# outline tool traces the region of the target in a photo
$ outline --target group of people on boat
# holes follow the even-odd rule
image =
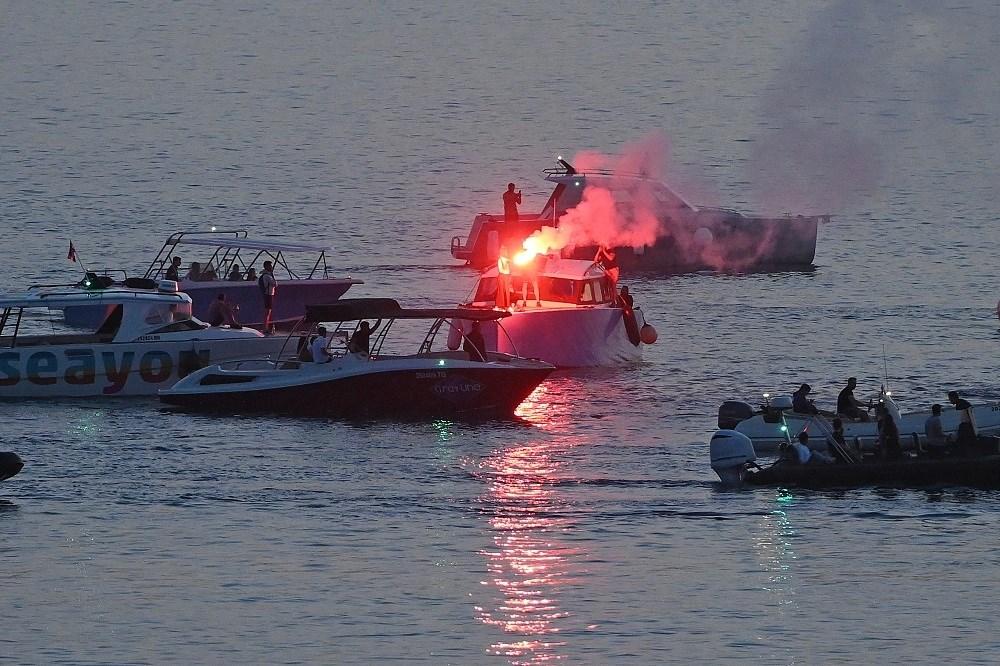
[[[860,452],[851,453],[844,432],[844,419],[866,422],[870,421],[867,407],[853,396],[858,379],[850,377],[845,388],[838,395],[837,412],[831,422],[831,431],[827,437],[828,444],[827,452],[808,450],[809,433],[805,430],[799,434],[797,439],[782,447],[781,456],[783,460],[805,464],[844,462],[854,462],[854,456]],[[981,448],[976,430],[972,405],[955,391],[949,391],[948,400],[960,414],[960,422],[955,438],[945,434],[941,421],[942,405],[932,404],[931,415],[925,420],[924,429],[926,448],[919,448],[918,453],[939,457],[976,453]],[[873,406],[876,412],[878,439],[875,452],[877,457],[885,459],[899,459],[904,457],[898,425],[890,410],[881,401]],[[803,384],[792,395],[792,408],[795,413],[820,416],[833,416],[821,412],[808,397],[812,388],[807,384]]]
[[[210,261],[204,268],[200,262],[196,261],[190,262],[187,272],[181,275],[182,258],[174,255],[164,274],[165,279],[176,281],[212,281],[220,279],[218,272]],[[265,278],[266,273],[270,275],[273,280],[273,263],[265,260],[263,271],[259,277],[254,267],[250,267],[245,271],[241,271],[239,265],[234,262],[229,272],[224,279],[228,281],[258,281]]]
[[[257,283],[263,302],[264,316],[263,329],[265,333],[273,333],[273,327],[271,321],[275,296],[277,289],[277,281],[274,275],[273,261],[264,261],[262,271],[259,277],[252,266],[243,274],[235,262],[228,277],[228,281],[249,281]],[[219,293],[215,301],[211,302],[206,319],[210,326],[221,326],[225,325],[235,328],[242,328],[237,317],[240,306],[228,304],[225,293]],[[209,281],[217,279],[214,271],[209,264],[209,270],[203,272],[199,262],[192,261],[188,272],[183,279],[189,281]],[[182,263],[181,257],[174,256],[164,275],[167,280],[180,281],[180,267]]]

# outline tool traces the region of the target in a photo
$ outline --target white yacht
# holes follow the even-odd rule
[[[23,296],[0,296],[0,399],[27,398],[154,395],[160,388],[167,387],[194,370],[216,361],[277,353],[281,349],[282,337],[267,337],[250,328],[211,327],[192,316],[191,297],[178,291],[176,282],[162,281],[154,289],[116,288],[89,290],[74,287],[33,290]],[[86,329],[66,324],[64,310],[84,306],[99,314],[97,325]]]
[[[628,306],[620,302],[610,279],[600,266],[590,261],[566,259],[551,255],[538,273],[538,294],[534,294],[534,283],[515,270],[511,278],[514,301],[524,293],[524,281],[529,281],[525,303],[510,308],[510,317],[504,320],[502,330],[485,322],[482,326],[488,349],[542,360],[562,368],[624,365],[641,361],[642,347],[655,341],[657,332],[645,321],[641,308]],[[499,269],[495,267],[482,273],[476,284],[470,301],[462,307],[495,309]],[[449,337],[449,347],[457,348],[461,341],[461,332],[453,330]],[[471,322],[465,321],[462,326],[464,332],[470,330]]]
[[[239,307],[238,320],[245,325],[260,328],[264,322],[263,298],[257,282],[265,261],[271,261],[278,284],[271,324],[287,327],[300,319],[304,314],[306,304],[323,304],[335,302],[352,286],[363,282],[354,278],[332,276],[327,254],[332,248],[316,244],[281,241],[269,238],[249,238],[247,230],[191,231],[177,232],[168,237],[140,279],[155,285],[159,280],[172,279],[167,274],[174,256],[181,256],[182,262],[178,277],[179,288],[192,298],[194,317],[206,318],[210,304],[220,294],[225,294],[227,302]],[[68,321],[76,325],[92,325],[96,320],[95,310],[77,307],[67,312]],[[108,275],[91,275],[87,279],[94,284],[112,286],[115,278],[123,277],[123,271],[113,271]],[[190,271],[195,262],[198,266],[197,275]]]

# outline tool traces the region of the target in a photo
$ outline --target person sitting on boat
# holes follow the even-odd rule
[[[839,393],[837,403],[837,413],[843,417],[863,421],[870,421],[865,406],[856,399],[853,392],[857,384],[857,379],[854,377],[850,377],[846,387]]]
[[[792,394],[793,412],[803,414],[818,414],[818,410],[815,406],[814,402],[807,397],[811,390],[810,385],[803,383],[799,389]]]
[[[370,336],[380,326],[377,322],[373,328],[367,321],[361,321],[358,328],[352,335],[348,343],[348,351],[366,356],[370,355]]]
[[[508,183],[506,192],[502,196],[504,208],[504,213],[505,221],[509,223],[515,223],[519,221],[518,207],[522,201],[521,190],[515,191],[515,183]]]
[[[497,288],[495,298],[495,307],[502,309],[509,309],[511,302],[511,269],[512,263],[506,246],[501,246],[497,263],[498,268],[497,283]]]
[[[878,433],[879,437],[878,442],[880,452],[882,457],[889,459],[898,459],[903,457],[903,453],[899,433],[898,427],[888,409],[884,408],[879,409]]]
[[[958,391],[950,391],[948,394],[949,401],[959,413],[960,419],[956,439],[956,445],[962,449],[970,450],[976,446],[977,442],[977,436],[971,403],[960,397]]]
[[[242,281],[242,275],[238,265],[234,263],[228,278],[229,281]]]
[[[942,407],[940,404],[934,404],[931,409],[932,414],[925,422],[924,427],[928,452],[930,455],[937,457],[945,454],[947,448],[950,443],[944,432],[941,419]]]
[[[179,273],[182,260],[180,256],[174,256],[170,265],[165,272],[165,279],[175,281],[180,281]]]
[[[632,309],[634,306],[634,299],[630,294],[627,286],[622,286],[618,295],[617,300],[618,306],[624,309]]]
[[[327,335],[327,331],[325,327],[319,326],[316,331],[316,335],[310,344],[311,359],[313,363],[324,363],[332,361],[332,357],[327,348],[328,342]]]
[[[197,281],[202,279],[202,274],[201,267],[200,263],[196,261],[192,261],[189,267],[189,269],[185,277],[186,280],[191,281]]]
[[[215,268],[210,262],[206,267],[201,273],[200,280],[205,281],[212,281],[217,279],[217,273]]]
[[[236,319],[234,309],[226,301],[226,297],[224,293],[220,293],[215,301],[210,304],[207,315],[207,322],[212,326],[220,326],[224,324],[236,329],[243,328]]]
[[[612,282],[613,289],[618,281],[620,270],[616,257],[615,249],[600,244],[596,253],[593,261],[602,265],[606,274]]]
[[[845,453],[847,449],[846,440],[842,419],[838,418],[834,418],[831,423],[832,427],[831,437],[833,441],[828,441],[828,454],[837,462],[852,462],[846,458]]]
[[[481,330],[481,326],[479,320],[472,321],[472,327],[469,333],[465,335],[465,339],[463,345],[463,350],[469,354],[470,361],[487,361],[485,340]]]
[[[257,280],[257,276],[256,269],[251,267],[246,271],[245,281],[251,282],[255,282]]]

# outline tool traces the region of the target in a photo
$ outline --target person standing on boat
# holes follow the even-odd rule
[[[228,278],[229,281],[242,281],[243,278],[238,265],[234,263]]]
[[[960,421],[957,433],[956,443],[960,448],[970,449],[976,446],[977,440],[977,436],[971,403],[960,397],[958,391],[950,391],[948,394],[949,401],[959,413],[960,417]]]
[[[615,249],[602,245],[598,249],[593,261],[602,265],[606,274],[612,282],[612,288],[616,288],[620,273],[620,269],[616,257]]]
[[[521,204],[522,200],[521,190],[515,191],[515,183],[508,183],[507,190],[502,196],[504,207],[504,218],[507,223],[515,223],[519,221],[519,215],[517,206]]]
[[[837,414],[856,420],[866,421],[870,420],[864,406],[855,397],[853,392],[857,384],[857,379],[854,377],[850,377],[846,387],[839,393],[837,403]]]
[[[793,412],[803,414],[818,414],[818,410],[815,406],[812,400],[807,397],[811,391],[810,385],[803,383],[799,389],[792,394]]]
[[[332,357],[328,351],[327,346],[328,341],[326,328],[322,326],[318,326],[315,337],[310,344],[311,358],[313,363],[324,363],[332,361]]]
[[[465,336],[465,340],[463,344],[463,350],[469,354],[470,361],[487,361],[485,340],[481,330],[481,326],[479,320],[473,320],[470,332]]]
[[[167,269],[165,275],[165,279],[175,281],[180,281],[179,271],[182,261],[181,256],[173,256],[171,264]]]
[[[495,307],[502,309],[509,309],[511,302],[511,261],[508,250],[506,246],[501,246],[497,263],[498,268],[497,283],[497,287],[495,299]]]
[[[273,274],[273,265],[271,261],[264,261],[263,266],[263,270],[258,280],[258,285],[263,297],[264,305],[264,318],[263,327],[265,333],[273,333],[272,316],[273,304],[276,291],[277,282]]]

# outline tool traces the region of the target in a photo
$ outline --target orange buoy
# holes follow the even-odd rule
[[[645,344],[651,344],[655,343],[658,337],[655,328],[646,322],[640,329],[640,339]]]

